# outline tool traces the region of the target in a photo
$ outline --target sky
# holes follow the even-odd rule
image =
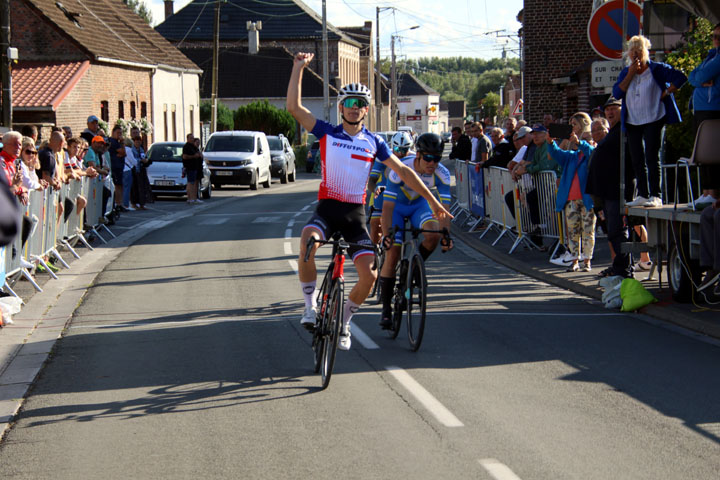
[[[517,14],[523,7],[523,0],[503,0],[500,4],[487,0],[451,0],[447,3],[440,0],[400,0],[376,2],[357,0],[326,0],[328,21],[335,26],[361,26],[367,20],[376,21],[376,7],[394,7],[380,12],[380,43],[381,57],[390,57],[391,35],[396,35],[395,48],[397,57],[415,58],[436,56],[441,57],[453,57],[457,56],[489,59],[500,57],[504,46],[508,55],[517,57],[517,30],[521,27],[516,18]],[[164,18],[164,0],[145,0],[150,5],[155,23],[160,23]],[[304,0],[307,5],[320,14],[322,10],[322,0]],[[191,0],[176,0],[174,6],[176,13]],[[255,0],[259,3],[273,0]],[[408,30],[416,25],[420,28]]]

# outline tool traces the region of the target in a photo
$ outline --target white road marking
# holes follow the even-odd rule
[[[497,480],[521,480],[511,469],[497,460],[495,459],[490,458],[478,460],[479,462],[492,477]]]
[[[309,204],[305,206],[300,210],[304,211],[308,210],[311,206],[313,204]]]
[[[294,226],[295,221],[292,218],[290,221],[289,219],[287,226],[290,228]]]
[[[366,349],[370,350],[375,349],[380,349],[379,345],[374,342],[370,337],[355,324],[352,324],[351,333],[353,338],[354,338]]]
[[[282,217],[272,216],[260,216],[262,217],[258,217],[251,223],[274,223],[278,222],[282,220]]]
[[[296,260],[288,260],[290,266],[294,272],[295,273],[297,274],[298,272],[298,264]]]
[[[461,427],[465,425],[444,406],[428,391],[413,378],[404,370],[396,366],[387,366],[386,370],[414,396],[439,422],[447,427]]]
[[[291,255],[292,253],[292,247],[290,242],[284,242],[284,251],[286,255]]]
[[[225,218],[221,217],[216,217],[214,218],[210,218],[203,220],[197,224],[200,225],[219,225],[225,223],[230,219],[226,217]]]
[[[295,213],[294,216],[295,218],[298,217],[303,214],[307,212],[300,211],[300,212]]]
[[[292,229],[288,228],[285,232],[285,239],[288,240],[292,238]]]

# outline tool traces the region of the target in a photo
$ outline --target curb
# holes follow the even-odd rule
[[[453,235],[462,240],[465,244],[499,264],[518,272],[549,284],[598,300],[602,299],[602,292],[599,287],[595,288],[580,284],[561,277],[543,272],[526,263],[504,254],[480,241],[471,234],[452,223],[451,230]],[[674,309],[670,310],[662,305],[650,304],[637,312],[661,321],[675,325],[716,339],[720,339],[720,324],[712,323],[705,320],[694,318],[691,314]]]

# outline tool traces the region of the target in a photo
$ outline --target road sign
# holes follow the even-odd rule
[[[620,72],[622,71],[623,67],[622,61],[616,60],[611,61],[597,61],[592,63],[592,76],[591,81],[592,87],[612,87],[615,83]]]
[[[587,33],[589,42],[598,55],[609,60],[621,59],[623,48],[622,30],[623,20],[623,0],[611,0],[592,12],[588,25]],[[628,20],[626,36],[626,40],[640,32],[641,24],[642,6],[632,1],[628,1]]]
[[[519,116],[523,114],[523,100],[519,99],[516,104],[511,115],[514,116]]]

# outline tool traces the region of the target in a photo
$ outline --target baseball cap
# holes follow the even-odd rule
[[[622,101],[617,99],[615,99],[617,98],[610,96],[603,107],[603,109],[608,107],[609,106],[622,106]]]
[[[522,126],[517,130],[516,135],[518,139],[522,138],[526,135],[531,133],[532,131],[531,127],[526,126]]]
[[[92,142],[91,143],[99,142],[106,143],[104,138],[103,137],[98,135],[92,138]]]
[[[532,131],[533,133],[538,132],[542,132],[546,133],[548,131],[546,127],[544,125],[540,124],[535,124],[534,126],[533,124]]]
[[[88,123],[94,122],[98,122],[99,120],[98,116],[92,115],[88,117],[87,122]]]

